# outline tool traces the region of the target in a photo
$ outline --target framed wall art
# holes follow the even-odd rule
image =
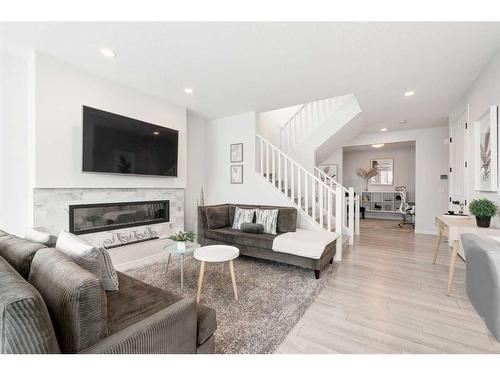
[[[236,162],[243,162],[243,143],[238,143],[234,144],[230,144],[230,161],[231,163]]]
[[[498,116],[498,105],[493,105],[475,121],[474,127],[475,145],[475,188],[480,191],[497,191],[498,187],[498,179],[497,175],[498,165],[498,157],[497,146],[498,140],[497,136]]]

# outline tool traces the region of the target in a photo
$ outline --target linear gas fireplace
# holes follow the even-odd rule
[[[123,228],[156,224],[169,221],[169,200],[161,200],[159,201],[148,201],[92,204],[69,205],[69,226],[70,232],[78,235],[97,232],[113,230]]]

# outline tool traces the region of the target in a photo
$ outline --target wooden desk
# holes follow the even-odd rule
[[[449,296],[451,293],[452,281],[458,253],[461,246],[460,235],[464,233],[472,233],[486,239],[489,236],[500,236],[500,228],[481,228],[477,226],[475,217],[463,218],[460,219],[445,215],[435,217],[435,223],[439,231],[438,240],[433,260],[434,265],[436,262],[441,241],[443,236],[447,237],[452,248],[446,295]]]

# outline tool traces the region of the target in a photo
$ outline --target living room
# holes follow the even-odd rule
[[[401,354],[500,354],[500,307],[488,301],[499,301],[496,251],[500,230],[497,208],[497,137],[500,61],[500,22],[133,22],[92,21],[91,17],[81,22],[24,22],[18,17],[0,22],[0,176],[0,354],[72,354],[85,364],[84,354]]]

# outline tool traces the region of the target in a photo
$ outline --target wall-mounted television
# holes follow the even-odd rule
[[[115,173],[121,174],[167,176],[177,176],[178,154],[178,131],[94,108],[83,106],[83,172],[90,172]]]

